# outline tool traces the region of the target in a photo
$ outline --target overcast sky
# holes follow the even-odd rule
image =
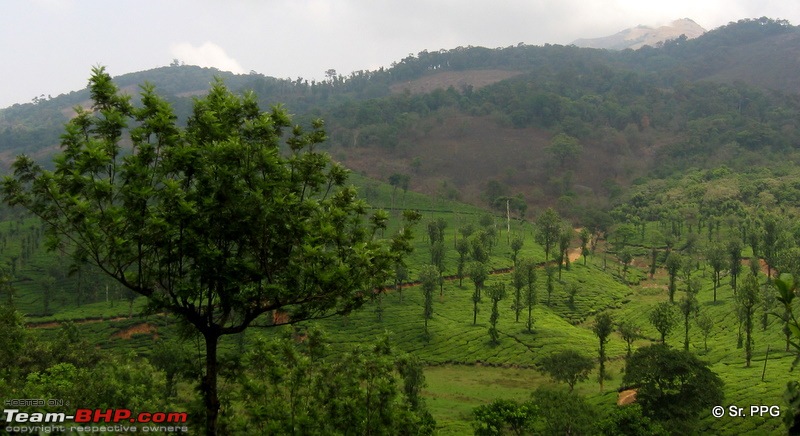
[[[113,76],[167,65],[176,58],[188,64],[215,67],[237,73],[255,71],[269,76],[314,79],[324,78],[324,71],[332,68],[343,74],[389,65],[413,53],[466,46],[504,47],[522,42],[529,44],[568,44],[576,39],[605,36],[636,25],[658,26],[680,18],[690,18],[708,30],[744,18],[770,17],[789,20],[794,25],[800,24],[800,7],[797,0],[379,0],[49,0],[1,1],[0,6],[0,64],[3,79],[0,86],[0,107],[29,102],[37,95],[56,95],[84,88],[92,65],[105,65]]]

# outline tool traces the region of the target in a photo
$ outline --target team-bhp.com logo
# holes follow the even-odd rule
[[[178,425],[186,423],[188,418],[186,412],[141,412],[134,414],[130,409],[90,409],[80,408],[72,416],[62,412],[22,412],[18,409],[4,409],[3,414],[6,425],[6,430],[16,432],[67,431],[66,426],[54,426],[68,421],[84,425],[70,427],[70,431],[115,431],[132,432],[141,431],[145,432],[154,431],[187,432],[188,428]],[[125,424],[124,428],[120,426],[101,430],[92,424]],[[149,424],[144,426],[134,426],[126,424]],[[21,428],[16,429],[21,424]]]

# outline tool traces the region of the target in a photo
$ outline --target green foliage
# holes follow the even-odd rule
[[[669,302],[664,302],[657,304],[650,312],[649,319],[660,335],[661,344],[665,344],[665,339],[675,326],[677,322],[677,313],[674,305]]]
[[[641,336],[641,331],[639,327],[632,322],[628,321],[619,324],[618,328],[621,338],[626,342],[627,348],[626,357],[630,357],[632,350],[632,346],[633,342]]]
[[[326,341],[313,331],[306,342],[300,342],[291,337],[269,341],[261,339],[251,346],[243,358],[244,363],[237,400],[243,404],[242,412],[245,418],[234,422],[234,432],[252,432],[255,428],[259,434],[289,433],[310,434],[343,434],[351,431],[360,434],[385,434],[395,432],[406,434],[432,434],[435,424],[419,394],[425,383],[420,362],[412,357],[396,354],[385,337],[372,345],[363,344],[335,354],[325,353]]]
[[[423,315],[426,336],[428,333],[428,320],[433,317],[433,293],[436,287],[439,283],[440,273],[437,267],[433,265],[426,265],[421,270],[419,279],[422,285],[422,289],[424,296],[424,306]]]
[[[708,364],[701,361],[690,352],[672,349],[662,344],[639,348],[627,361],[623,381],[626,386],[633,386],[637,388],[637,403],[641,405],[644,415],[656,419],[670,431],[686,431],[694,426],[697,418],[708,411],[713,406],[723,404],[723,381],[708,368]]]
[[[537,406],[539,419],[532,426],[533,434],[592,434],[597,422],[597,413],[594,407],[587,403],[583,397],[571,392],[544,388],[539,388],[532,394],[531,401]]]
[[[742,316],[745,330],[745,352],[746,366],[749,367],[751,362],[753,349],[753,339],[752,337],[756,305],[760,302],[760,288],[757,277],[752,274],[748,274],[739,288],[736,297],[736,302]]]
[[[595,323],[593,327],[593,330],[599,341],[599,346],[598,350],[599,356],[599,370],[598,379],[600,383],[601,389],[606,375],[605,369],[606,353],[606,345],[614,328],[614,324],[612,316],[607,312],[603,312],[596,316]]]
[[[565,167],[568,162],[576,160],[580,155],[582,151],[582,147],[578,139],[572,136],[562,133],[555,135],[551,140],[547,151],[560,168]]]
[[[530,402],[520,404],[512,400],[508,400],[498,399],[487,405],[483,405],[473,409],[473,426],[476,436],[489,436],[502,435],[510,433],[514,435],[522,435],[527,433],[526,431],[531,425],[536,416],[537,407]]]
[[[551,354],[538,362],[540,369],[551,377],[555,382],[563,382],[568,384],[571,392],[577,382],[587,380],[589,372],[594,368],[594,360],[572,349],[568,349]]]
[[[712,317],[707,313],[703,310],[696,318],[696,322],[702,333],[704,341],[704,349],[707,353],[708,349],[707,342],[708,338],[711,333],[714,326],[714,321]]]
[[[557,242],[562,231],[562,222],[561,218],[555,210],[551,208],[548,208],[536,219],[536,242],[545,247],[545,259],[548,260],[550,259],[549,255],[552,249]]]
[[[472,298],[473,306],[473,325],[477,323],[478,304],[481,300],[481,291],[488,276],[486,264],[477,261],[471,263],[469,269],[469,274],[474,286],[474,290]]]
[[[657,422],[644,415],[639,404],[634,403],[629,405],[614,408],[611,413],[598,423],[597,429],[599,434],[611,436],[667,436],[669,433]]]
[[[667,257],[666,262],[666,267],[669,277],[669,286],[668,286],[670,302],[674,302],[674,296],[676,289],[676,280],[678,273],[683,265],[684,261],[683,257],[677,252],[673,251]]]
[[[373,238],[384,222],[375,219],[371,228],[364,226],[366,208],[352,187],[346,187],[347,171],[314,148],[326,138],[321,121],[315,121],[310,132],[292,124],[287,112],[279,107],[262,114],[253,95],[235,96],[218,80],[205,98],[197,99],[185,129],[179,126],[171,106],[148,85],[142,88],[141,107],[133,107],[128,96],[120,93],[103,68],[95,68],[89,81],[94,111],[80,111],[67,125],[62,139],[63,154],[55,159],[56,171],[48,171],[24,155],[14,162],[14,176],[4,179],[3,194],[7,204],[23,206],[45,221],[52,247],[68,247],[76,264],[91,262],[125,287],[148,298],[151,309],[176,313],[196,328],[206,341],[206,372],[203,384],[207,414],[206,433],[215,434],[218,410],[216,350],[220,336],[242,332],[264,314],[278,309],[288,313],[289,322],[348,312],[364,304],[365,291],[385,283],[402,255],[407,252],[410,235],[407,227],[390,242]],[[122,145],[129,131],[132,152],[122,156]]]
[[[490,323],[489,334],[493,344],[497,344],[499,341],[499,333],[497,329],[497,324],[499,317],[498,302],[504,298],[506,294],[505,283],[495,283],[488,288],[488,295],[492,302],[492,312],[490,318]]]

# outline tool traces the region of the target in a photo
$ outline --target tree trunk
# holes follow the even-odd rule
[[[202,389],[206,410],[206,435],[211,436],[216,435],[217,420],[220,406],[217,388],[218,365],[217,356],[217,351],[219,336],[216,332],[203,332],[206,344],[206,373],[203,378],[202,383]]]

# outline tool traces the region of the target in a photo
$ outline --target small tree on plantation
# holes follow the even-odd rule
[[[490,316],[490,323],[489,334],[493,344],[497,344],[499,341],[499,333],[497,330],[496,326],[499,319],[498,303],[505,297],[506,292],[504,283],[494,283],[489,289],[489,297],[492,302],[492,312]]]
[[[596,316],[595,324],[592,329],[599,340],[599,372],[598,376],[601,392],[602,390],[605,377],[605,366],[606,356],[605,345],[608,343],[610,334],[613,332],[613,318],[609,313],[604,312]]]
[[[707,343],[707,338],[709,337],[714,325],[713,319],[707,312],[703,311],[696,317],[696,321],[700,329],[704,339],[704,349],[707,353],[708,350]]]
[[[488,276],[487,268],[485,264],[480,262],[471,262],[469,269],[469,275],[474,285],[474,292],[472,297],[473,305],[473,325],[477,323],[478,304],[481,300],[481,291]]]
[[[512,258],[513,264],[516,269],[517,265],[517,259],[519,251],[523,248],[523,238],[517,234],[511,241]]]
[[[669,291],[669,299],[670,303],[674,302],[674,295],[676,291],[676,278],[683,265],[683,257],[678,252],[672,251],[667,257],[665,263],[669,278],[668,293]]]
[[[545,250],[545,261],[549,261],[551,250],[558,241],[562,226],[562,220],[556,211],[551,208],[547,208],[536,220],[535,233],[535,238],[536,242],[543,246]]]
[[[742,320],[745,332],[745,337],[744,346],[745,350],[746,366],[749,367],[751,362],[753,342],[752,335],[756,305],[759,303],[759,285],[757,277],[753,274],[748,274],[744,279],[742,285],[738,291],[736,297],[737,304],[740,310]]]
[[[691,286],[679,303],[679,308],[684,318],[685,337],[684,340],[684,350],[688,351],[689,347],[689,340],[690,318],[692,314],[696,314],[699,308],[699,305],[696,298],[696,289],[692,286]]]
[[[731,285],[735,295],[737,291],[737,278],[741,272],[741,259],[742,243],[737,239],[729,241],[727,247],[728,265],[730,269]]]
[[[770,314],[776,315],[773,310],[777,302],[777,299],[774,290],[771,286],[766,286],[762,288],[761,296],[761,300],[762,312],[761,321],[762,331],[766,331],[769,323],[769,318]]]
[[[626,321],[619,324],[618,330],[623,339],[626,343],[627,347],[626,357],[630,357],[632,350],[632,346],[633,342],[641,336],[640,332],[640,328],[631,322]]]
[[[627,275],[629,266],[633,259],[633,254],[632,250],[628,247],[623,247],[619,252],[619,259],[623,266],[623,279],[627,284]]]
[[[571,309],[575,309],[575,298],[579,290],[578,284],[576,283],[570,283],[570,284],[566,286],[566,288],[568,296],[568,304]]]
[[[581,244],[581,254],[583,257],[583,262],[584,266],[586,265],[587,257],[590,253],[588,246],[591,238],[591,234],[588,229],[584,227],[581,231],[579,235],[580,240]]]
[[[525,303],[528,313],[526,327],[529,333],[532,331],[533,323],[532,310],[537,301],[536,290],[536,264],[530,259],[525,259],[520,262],[519,269],[524,272],[526,278],[525,279],[526,284]]]
[[[469,254],[470,248],[470,244],[468,239],[462,237],[456,244],[456,250],[459,255],[457,266],[457,275],[459,279],[459,287],[462,287],[463,278],[465,275],[466,262]]]
[[[445,255],[446,248],[443,240],[438,240],[430,246],[431,256],[431,264],[435,266],[439,273],[439,278],[440,296],[443,295],[443,275]]]
[[[707,261],[713,272],[712,278],[713,280],[713,301],[716,301],[717,293],[717,289],[720,284],[720,274],[727,266],[727,255],[725,247],[719,243],[712,243],[708,248],[706,252]]]
[[[488,262],[489,258],[489,252],[485,242],[485,239],[480,237],[482,235],[486,233],[482,231],[471,240],[470,249],[471,255],[473,260],[477,262],[484,263]]]
[[[657,269],[657,265],[658,251],[657,249],[654,245],[651,249],[651,261],[650,265],[649,274],[650,279],[653,279]]]
[[[552,293],[554,289],[554,279],[553,268],[548,263],[545,268],[547,278],[546,283],[546,287],[548,299],[547,300],[547,305],[550,306],[551,304],[551,299]]]
[[[395,288],[398,293],[400,303],[402,303],[402,290],[404,282],[408,280],[409,277],[407,268],[402,263],[398,263],[395,267]]]
[[[524,306],[523,304],[522,291],[527,285],[528,274],[524,269],[519,266],[514,269],[512,276],[512,282],[514,289],[514,297],[513,308],[515,312],[515,322],[519,322],[520,313]]]
[[[428,320],[432,318],[433,312],[432,301],[433,303],[433,293],[439,281],[439,270],[433,265],[426,265],[422,267],[419,278],[424,296],[424,308],[423,313],[425,334],[428,335]]]
[[[558,266],[558,277],[560,281],[561,279],[562,265],[566,265],[566,268],[569,268],[569,255],[568,251],[570,242],[572,237],[572,231],[569,227],[565,226],[561,230],[558,240],[559,247]]]
[[[663,302],[656,305],[650,313],[649,315],[649,319],[651,323],[659,333],[661,342],[664,345],[666,336],[672,331],[677,321],[677,314],[673,303],[667,302]]]
[[[593,359],[575,350],[569,349],[554,353],[540,360],[539,363],[540,370],[551,377],[554,381],[567,383],[570,388],[570,392],[572,392],[577,382],[587,380],[589,373],[594,369],[594,363]]]

